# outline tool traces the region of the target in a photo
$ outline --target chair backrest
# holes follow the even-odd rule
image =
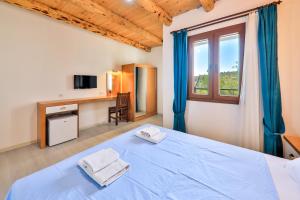
[[[130,92],[126,93],[119,93],[117,94],[116,107],[129,107],[130,93]]]

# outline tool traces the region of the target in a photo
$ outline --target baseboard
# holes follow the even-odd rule
[[[8,147],[1,149],[0,148],[0,153],[2,153],[13,150],[27,146],[33,144],[37,143],[37,140],[33,140],[31,141],[22,143]]]

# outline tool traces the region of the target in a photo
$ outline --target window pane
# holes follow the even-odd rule
[[[219,42],[219,95],[224,96],[239,96],[239,87],[240,67],[239,65],[240,61],[239,54],[240,48],[239,39],[239,35],[240,34],[236,33],[235,34],[225,35],[220,37]]]
[[[209,71],[209,43],[207,38],[206,40],[204,40],[198,41],[194,43],[194,68],[193,73],[194,71],[193,78],[193,93],[195,94],[204,95],[208,95],[209,93],[208,89],[209,79],[208,73]]]

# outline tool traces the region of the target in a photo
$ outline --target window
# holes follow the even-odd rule
[[[189,37],[189,76],[188,99],[191,100],[239,104],[239,99],[243,65],[245,30],[245,24],[240,24],[196,35]]]

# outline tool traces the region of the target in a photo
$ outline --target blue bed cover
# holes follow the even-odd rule
[[[190,135],[159,127],[163,131],[169,136],[159,144],[153,144],[134,136],[136,130],[149,125],[145,125],[102,143],[51,166],[16,181],[12,186],[6,197],[7,200],[126,200],[201,200],[219,199],[250,200],[268,200],[279,199],[266,161],[263,154],[249,150],[199,137]],[[107,187],[100,187],[77,166],[77,161],[84,156],[108,147],[113,148],[119,152],[122,159],[130,164],[129,172]]]

